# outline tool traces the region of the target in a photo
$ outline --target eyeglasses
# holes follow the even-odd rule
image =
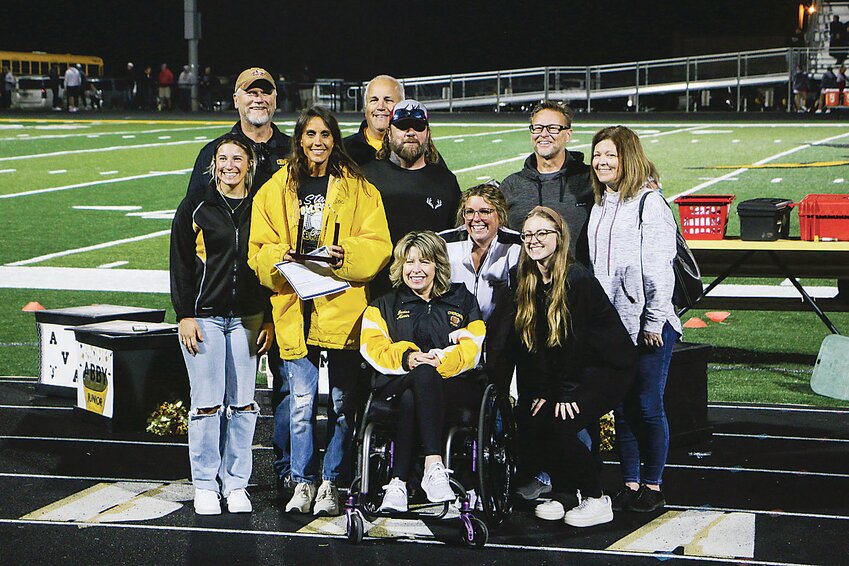
[[[562,130],[570,129],[570,126],[565,126],[558,124],[549,124],[545,125],[539,124],[529,124],[529,130],[534,134],[541,134],[545,128],[549,134],[555,135],[559,134]]]
[[[496,211],[493,209],[487,208],[483,208],[478,210],[470,209],[463,209],[463,217],[468,220],[474,219],[475,214],[477,214],[482,218],[487,218],[491,216]]]
[[[539,230],[535,232],[524,232],[520,234],[521,238],[525,243],[529,243],[535,238],[538,242],[543,243],[547,239],[549,235],[558,233],[556,230]]]

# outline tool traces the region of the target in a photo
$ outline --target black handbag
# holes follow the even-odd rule
[[[673,305],[680,308],[690,308],[703,296],[703,287],[699,267],[676,222],[676,255],[673,261],[673,266],[675,281],[672,299]],[[642,224],[642,214],[646,198],[652,193],[647,192],[641,198],[639,206],[639,224],[641,230]],[[668,203],[664,198],[664,203],[669,207]]]

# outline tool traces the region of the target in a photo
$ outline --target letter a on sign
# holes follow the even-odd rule
[[[55,332],[51,332],[51,336],[49,342],[49,344],[56,344],[58,343],[55,336]]]

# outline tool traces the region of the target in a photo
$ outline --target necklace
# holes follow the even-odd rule
[[[227,199],[219,189],[218,192],[222,199],[225,205],[230,211],[232,216],[244,203],[248,195],[243,196],[239,204],[234,207],[231,206]]]

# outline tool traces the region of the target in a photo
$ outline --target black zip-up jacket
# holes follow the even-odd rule
[[[569,227],[571,239],[570,250],[575,258],[585,266],[589,266],[589,257],[587,233],[587,226],[591,209],[594,203],[594,196],[590,178],[590,168],[584,161],[584,155],[580,152],[566,150],[566,159],[561,169],[552,178],[544,180],[537,169],[536,154],[531,154],[525,161],[522,170],[506,177],[500,187],[508,205],[509,227],[518,231],[522,231],[522,224],[527,214],[536,206],[546,206],[560,213]]]
[[[620,401],[629,387],[635,373],[637,361],[637,351],[618,315],[601,286],[589,270],[577,263],[572,263],[567,275],[568,334],[564,343],[556,347],[546,346],[549,330],[546,314],[549,301],[550,286],[538,285],[536,297],[537,326],[535,335],[536,352],[529,352],[521,341],[517,341],[517,385],[521,397],[541,398],[559,402],[577,402],[579,408],[587,397],[603,397],[613,405]]]
[[[350,157],[361,167],[376,159],[376,151],[368,142],[365,135],[365,131],[368,126],[367,121],[363,120],[357,132],[343,139],[343,144]],[[441,153],[439,153],[439,160],[437,164],[442,166],[448,168]]]
[[[178,207],[172,223],[170,257],[171,298],[178,320],[189,317],[230,316],[245,316],[264,312],[266,321],[271,321],[270,291],[261,286],[254,272],[247,264],[247,258],[253,190],[240,206],[237,225],[221,194],[214,187],[207,187],[206,191],[193,193],[186,196]]]
[[[271,124],[273,134],[268,142],[258,143],[254,142],[244,134],[239,120],[227,135],[235,135],[252,148],[255,154],[257,167],[252,184],[256,189],[261,188],[283,164],[289,155],[291,144],[291,138],[279,130],[275,124]],[[207,171],[214,156],[215,147],[223,135],[207,144],[200,150],[193,169],[187,189],[187,195],[197,192],[201,192],[212,184],[212,179]]]

